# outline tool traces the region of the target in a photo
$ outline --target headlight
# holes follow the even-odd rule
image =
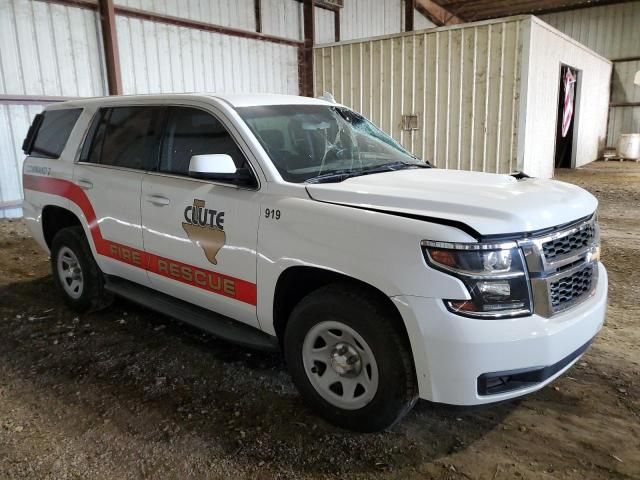
[[[424,256],[428,264],[437,269],[455,276],[465,284],[471,296],[471,300],[445,300],[446,307],[455,313],[478,318],[499,318],[521,316],[531,314],[531,298],[527,273],[522,253],[514,241],[497,244],[473,244],[424,241],[422,244]]]

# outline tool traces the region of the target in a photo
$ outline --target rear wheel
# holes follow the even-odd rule
[[[104,277],[94,259],[83,230],[80,226],[63,228],[54,236],[51,246],[51,263],[54,282],[68,305],[75,310],[81,312],[96,310],[108,306],[113,298],[104,289]]]
[[[289,319],[284,338],[285,357],[293,379],[304,398],[323,417],[336,425],[355,430],[369,432],[388,428],[401,419],[411,408],[417,398],[417,386],[410,349],[407,340],[398,328],[397,312],[369,291],[349,284],[325,286],[311,293],[296,306]]]

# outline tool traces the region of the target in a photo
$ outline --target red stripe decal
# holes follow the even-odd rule
[[[86,218],[91,235],[98,254],[141,268],[173,280],[177,281],[243,302],[255,306],[257,302],[256,284],[247,281],[153,254],[125,245],[114,242],[103,238],[99,226],[95,212],[85,192],[78,186],[70,181],[47,177],[24,174],[23,179],[23,188],[27,189],[60,196],[68,199],[77,205],[82,211]]]

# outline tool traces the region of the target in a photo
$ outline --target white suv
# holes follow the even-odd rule
[[[523,174],[503,175],[436,169],[416,158],[362,116],[345,107],[321,100],[291,96],[207,95],[190,94],[99,98],[55,104],[36,117],[22,146],[28,156],[24,164],[25,218],[35,239],[50,252],[54,281],[70,307],[83,311],[106,306],[114,293],[197,326],[221,338],[260,349],[282,349],[294,381],[305,399],[326,419],[353,430],[374,431],[390,426],[408,412],[417,398],[457,405],[483,404],[513,398],[539,389],[567,370],[584,352],[604,322],[608,276],[600,261],[595,198],[580,188],[560,182],[530,178]]]

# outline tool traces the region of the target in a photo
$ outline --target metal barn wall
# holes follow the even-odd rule
[[[331,91],[337,100],[361,112],[418,156],[440,167],[505,173],[517,170],[517,144],[523,21],[527,21],[526,16],[439,28],[420,33],[408,33],[361,41],[345,42],[315,48],[315,92]],[[401,124],[404,113],[418,115],[418,131],[402,131]]]
[[[432,22],[425,16],[417,10],[414,13],[414,30],[421,30],[438,27]]]
[[[0,218],[13,218],[21,215],[21,209],[17,207],[22,199],[22,164],[24,157],[21,147],[24,138],[34,116],[44,108],[45,104],[25,104],[13,103],[11,104],[0,104],[0,172],[0,206],[17,206],[14,208],[0,209]]]
[[[636,1],[568,11],[564,12],[539,15],[542,20],[578,41],[601,55],[613,60],[618,58],[640,56],[640,1]]]
[[[47,3],[39,1],[13,0],[0,0],[0,93],[7,94],[60,96],[92,96],[105,94],[105,84],[100,29],[97,14],[91,10]]]
[[[342,41],[398,33],[403,31],[403,0],[345,0],[343,8],[340,15],[340,32]]]
[[[213,91],[214,92],[261,92],[297,94],[299,90],[298,81],[298,47],[232,36],[162,23],[121,16],[117,16],[117,30],[124,94]]]
[[[553,177],[560,72],[561,64],[569,65],[579,70],[577,95],[575,104],[574,129],[575,167],[597,160],[605,145],[611,69],[611,62],[537,18],[531,16],[528,59],[522,76],[527,79],[524,90],[522,111],[526,116],[521,119],[522,167],[527,174],[542,177]]]
[[[255,32],[256,26],[254,0],[114,0],[114,4],[118,5],[197,21],[247,30]]]
[[[609,124],[607,140],[607,146],[615,146],[621,133],[640,133],[640,86],[634,84],[633,80],[636,73],[640,71],[640,59],[631,61],[615,62],[612,79],[611,98],[611,103],[609,111]],[[638,33],[638,44],[640,44],[640,30]]]
[[[317,7],[314,7],[314,43],[319,44],[334,42],[336,40],[335,35],[335,13],[329,10]]]
[[[640,87],[633,84],[634,73],[640,70],[640,1],[626,3],[616,4],[542,15],[542,19],[556,28],[614,62],[611,93],[611,105],[609,111],[609,125],[607,137],[607,146],[615,146],[619,133],[640,133]]]
[[[45,105],[41,102],[35,102],[25,96],[54,97],[97,96],[106,94],[106,85],[101,36],[98,16],[94,10],[28,0],[0,0],[0,96],[0,205],[18,204],[22,197],[21,173],[24,156],[20,148],[32,119]],[[20,212],[16,210],[0,210],[0,216],[14,216]]]
[[[296,40],[303,40],[302,3],[296,0],[261,0],[262,32],[268,34]]]

